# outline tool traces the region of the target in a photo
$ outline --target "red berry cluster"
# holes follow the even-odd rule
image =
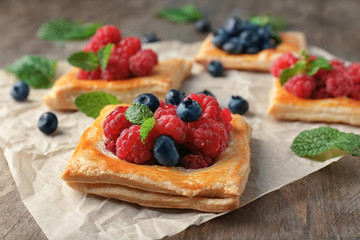
[[[177,116],[176,105],[167,104],[161,101],[161,103],[154,113],[156,123],[146,139],[145,144],[140,139],[140,125],[133,125],[126,119],[125,114],[127,107],[119,106],[108,115],[103,124],[103,133],[108,140],[105,144],[106,149],[114,153],[117,157],[126,161],[138,164],[149,164],[155,162],[151,152],[156,138],[162,135],[166,135],[170,136],[175,140],[177,144],[184,146],[185,152],[192,151],[184,155],[178,164],[183,167],[193,169],[206,167],[214,164],[214,159],[224,151],[227,145],[228,139],[228,135],[232,127],[231,122],[232,117],[230,111],[226,108],[221,109],[218,103],[214,97],[201,94],[193,94],[187,96],[199,101],[201,108],[204,109],[202,116],[198,120],[191,122],[184,122]]]
[[[121,31],[116,27],[112,25],[105,25],[97,30],[95,34],[90,39],[88,43],[84,46],[83,51],[88,52],[92,51],[96,53],[103,47],[112,42],[115,46],[110,56],[106,69],[102,70],[99,68],[93,71],[87,71],[80,69],[78,76],[79,79],[96,79],[113,80],[126,79],[133,76],[146,76],[151,74],[155,65],[157,64],[158,60],[157,54],[150,49],[141,50],[141,42],[139,38],[133,37],[128,37],[122,38]]]
[[[333,70],[319,69],[315,75],[309,76],[304,73],[300,73],[293,76],[284,84],[284,89],[298,97],[309,99],[318,99],[338,97],[347,97],[360,100],[360,63],[353,63],[348,66],[341,60],[330,60],[329,63]],[[272,66],[271,69],[272,74],[276,77],[280,77],[282,71],[287,68],[294,66],[299,59],[292,54],[288,53],[279,58]],[[309,60],[315,60],[316,56],[311,56]]]

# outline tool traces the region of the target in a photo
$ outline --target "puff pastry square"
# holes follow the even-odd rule
[[[256,54],[229,54],[213,45],[211,41],[212,35],[210,34],[203,42],[195,58],[195,61],[204,65],[205,66],[213,60],[218,60],[222,62],[224,68],[229,69],[247,70],[256,71],[269,71],[272,64],[275,60],[285,53],[291,52],[294,53],[300,53],[301,49],[306,49],[306,42],[305,35],[301,32],[283,32],[279,34],[281,35],[282,41],[275,49],[267,49],[263,50]]]
[[[179,167],[168,167],[156,165],[138,165],[121,160],[105,149],[102,124],[107,115],[117,106],[109,105],[104,107],[99,116],[94,122],[83,134],[61,178],[67,182],[69,186],[80,192],[89,193],[134,203],[144,206],[164,208],[171,208],[192,209],[210,212],[220,212],[233,210],[239,207],[239,198],[245,187],[250,169],[250,151],[249,144],[252,129],[240,115],[234,115],[232,120],[233,128],[230,134],[229,145],[223,154],[217,158],[217,162],[210,167],[192,170]]]
[[[343,97],[320,99],[305,99],[299,98],[285,90],[281,85],[279,79],[275,79],[270,95],[270,105],[268,109],[268,113],[278,119],[289,120],[298,120],[308,122],[318,122],[341,123],[360,126],[360,101],[351,98]]]
[[[77,78],[77,76],[79,69],[75,68],[58,79],[48,94],[44,96],[43,101],[50,108],[56,110],[76,110],[77,108],[74,103],[76,97],[83,93],[98,91],[106,92],[115,95],[123,103],[131,103],[136,96],[143,93],[154,93],[159,99],[164,99],[166,92],[172,88],[178,89],[183,81],[190,73],[192,62],[184,59],[170,59],[172,60],[160,61],[155,67],[152,75],[144,77],[140,77],[114,81],[94,80],[81,80]]]

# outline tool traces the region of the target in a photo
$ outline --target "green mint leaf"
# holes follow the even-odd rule
[[[329,127],[320,127],[315,129],[310,130],[306,130],[300,133],[293,141],[291,148],[296,154],[303,157],[306,156],[310,156],[310,157],[318,155],[328,151],[336,151],[339,149],[348,153],[354,156],[360,156],[360,136],[352,133],[345,133],[333,128]]]
[[[72,65],[80,68],[86,71],[90,71],[95,70],[99,67],[99,60],[97,55],[93,52],[86,52],[81,51],[74,53],[67,58],[68,62]]]
[[[107,66],[108,61],[112,51],[114,47],[114,44],[107,44],[105,47],[101,48],[97,54],[97,56],[100,62],[101,69],[104,70]]]
[[[120,104],[120,101],[114,96],[110,94],[103,92],[93,92],[89,93],[84,93],[80,95],[76,98],[74,102],[77,107],[80,111],[84,113],[88,116],[93,118],[97,118],[99,115],[102,108],[107,105],[114,104]]]
[[[40,28],[37,33],[38,38],[53,41],[75,40],[86,39],[90,38],[102,24],[96,23],[82,24],[78,22],[74,22],[63,19],[53,19],[44,23]]]
[[[249,21],[259,26],[271,25],[272,30],[277,31],[284,30],[286,27],[286,22],[284,18],[277,16],[271,15],[265,14],[267,15],[263,15],[253,16],[249,18]]]
[[[54,81],[55,72],[57,63],[57,61],[44,58],[37,56],[33,56],[27,55],[18,59],[13,63],[4,69],[13,73],[21,80],[25,82],[34,88],[50,88]]]
[[[287,68],[282,71],[280,77],[280,81],[281,85],[284,85],[288,80],[289,79],[293,76],[300,73],[304,72],[306,68],[306,61],[300,60],[291,68]]]
[[[179,23],[183,23],[195,21],[201,18],[202,14],[197,8],[194,4],[189,3],[179,8],[166,8],[158,12],[158,15],[163,18],[171,21]]]
[[[125,112],[125,116],[127,120],[131,122],[132,124],[136,124],[141,125],[146,120],[153,117],[154,115],[152,111],[150,110],[148,106],[138,103],[133,103]]]
[[[146,144],[146,139],[148,135],[154,126],[155,124],[155,117],[153,117],[146,119],[141,125],[140,131],[140,135],[142,143]]]
[[[309,76],[311,76],[317,73],[319,69],[333,70],[331,69],[333,69],[329,62],[325,58],[319,57],[315,60],[311,60],[307,63],[306,70],[306,74]]]

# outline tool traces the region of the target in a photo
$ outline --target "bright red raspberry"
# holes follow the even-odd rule
[[[317,88],[313,93],[313,94],[312,98],[315,99],[321,99],[334,97],[326,90],[326,87],[321,87],[323,88]]]
[[[109,59],[107,65],[106,69],[102,70],[101,74],[101,78],[105,80],[113,80],[126,79],[130,77],[131,75],[129,67],[129,61],[125,58],[116,54],[111,54]]]
[[[154,134],[157,136],[164,135],[168,135],[172,137],[177,143],[182,144],[185,142],[186,138],[186,124],[182,121],[175,115],[162,115],[161,117],[156,120],[156,123],[154,129]]]
[[[227,145],[228,135],[226,130],[224,124],[217,122],[212,119],[202,117],[198,120],[193,122],[189,122],[187,126],[187,133],[185,145],[186,147],[194,152],[198,151],[211,157],[214,158],[221,154],[225,149]]]
[[[91,71],[86,71],[82,69],[79,69],[78,76],[79,79],[84,79],[88,80],[101,79],[101,71],[99,67],[98,69]]]
[[[154,114],[155,118],[158,119],[162,116],[165,115],[170,115],[177,116],[176,110],[176,106],[171,104],[167,104],[162,101],[160,101],[160,107],[158,107]],[[162,104],[161,102],[163,102],[163,106]]]
[[[231,122],[232,118],[231,111],[227,108],[222,108],[221,111],[221,117],[223,120],[224,125],[228,134],[229,134],[232,129],[232,125]]]
[[[155,62],[152,55],[145,51],[145,53],[142,49],[142,51],[140,51],[130,58],[130,69],[132,73],[136,76],[140,77],[142,76],[146,76],[151,74],[155,65]]]
[[[210,157],[204,154],[198,153],[194,153],[196,154],[189,154],[184,157],[179,161],[179,165],[185,168],[190,169],[195,169],[204,168],[209,166],[213,164],[213,159]]]
[[[112,140],[109,142],[105,143],[105,148],[111,152],[115,155],[116,155],[116,140]]]
[[[96,53],[99,51],[102,46],[102,45],[94,36],[92,37],[91,37],[88,43],[87,42],[83,48],[83,51],[85,52],[89,52],[92,51]]]
[[[286,68],[292,67],[299,59],[292,54],[290,53],[286,53],[276,60],[271,67],[271,69],[270,70],[273,75],[278,78],[281,74],[281,71],[285,69]]]
[[[350,95],[351,98],[355,99],[360,100],[360,63],[353,63],[347,67],[345,71],[345,74],[351,83],[352,87]]]
[[[110,43],[116,43],[120,42],[121,38],[121,33],[119,29],[115,26],[111,25],[105,25],[101,27],[97,29],[97,30],[93,37],[99,42],[101,46],[104,46]]]
[[[117,53],[122,56],[129,60],[131,56],[135,55],[135,54],[141,50],[141,41],[139,38],[133,37],[130,36],[125,38],[120,42],[116,48]]]
[[[217,102],[216,98],[213,97],[208,95],[202,94],[190,93],[187,98],[192,98],[190,99],[194,100],[199,103],[202,109],[203,114],[202,117],[209,118],[217,121],[221,116],[221,109],[218,102]]]
[[[144,164],[151,159],[152,156],[151,151],[153,147],[154,143],[154,139],[151,134],[146,138],[146,142],[147,143],[143,144],[140,137],[140,125],[133,125],[129,128],[127,128],[122,131],[116,142],[116,153],[117,157],[128,162],[132,162],[136,164]]]
[[[298,97],[303,98],[311,98],[312,95],[316,88],[316,80],[315,78],[311,76],[307,76],[307,75],[303,73],[292,76],[286,83],[285,82],[284,89]]]
[[[152,56],[155,63],[155,66],[158,62],[158,57],[157,53],[156,53],[151,49],[146,49],[142,50],[142,51],[151,55]]]
[[[345,75],[343,70],[336,70],[334,69],[328,74],[326,82],[326,89],[332,96],[337,97],[344,97],[349,95],[351,91],[351,87],[352,88],[350,79]]]
[[[345,65],[344,61],[343,61],[339,59],[332,59],[334,60],[330,60],[329,62],[333,69],[336,70],[345,70]]]
[[[111,140],[116,140],[120,135],[122,130],[131,126],[131,123],[125,118],[125,114],[124,114],[127,109],[128,108],[123,106],[119,106],[116,108],[108,115],[103,123],[103,130],[105,137],[106,137]]]

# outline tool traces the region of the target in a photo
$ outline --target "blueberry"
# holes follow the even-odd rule
[[[210,32],[211,30],[211,22],[209,20],[205,19],[199,19],[195,24],[195,29],[199,32]]]
[[[261,49],[260,48],[258,45],[253,45],[255,46],[250,46],[245,49],[244,52],[248,54],[254,54],[258,53]]]
[[[231,35],[235,35],[239,33],[242,23],[240,19],[236,17],[231,17],[227,19],[224,25],[224,29]]]
[[[214,60],[210,62],[207,66],[207,71],[214,77],[218,77],[223,75],[224,71],[224,70],[223,66],[221,62],[216,60]]]
[[[58,121],[56,115],[50,112],[45,112],[45,113],[41,115],[40,119],[38,121],[38,128],[45,134],[50,134],[54,132],[57,128],[58,124]]]
[[[263,48],[261,49],[266,49],[275,48],[276,46],[275,42],[273,40],[270,40],[263,42],[261,46]]]
[[[145,34],[141,39],[142,44],[143,43],[147,43],[158,42],[159,40],[159,39],[155,33],[149,33]]]
[[[165,102],[168,104],[179,105],[181,101],[185,98],[185,93],[182,91],[174,89],[171,89],[166,93],[165,98]]]
[[[199,103],[195,101],[190,98],[186,98],[188,99],[181,101],[177,108],[177,115],[182,121],[187,122],[192,122],[197,120],[201,117],[202,113],[202,111],[201,107]]]
[[[157,160],[159,164],[166,166],[175,166],[178,162],[180,158],[180,154],[178,152],[177,145],[175,141],[170,137],[166,135],[161,135],[156,139],[153,147],[153,151],[155,159]]]
[[[221,48],[221,47],[229,38],[229,34],[223,28],[219,28],[213,32],[212,43],[217,47]]]
[[[241,114],[241,115],[247,112],[249,108],[249,105],[247,101],[241,97],[239,96],[232,96],[232,97],[228,105],[228,107],[232,113],[237,114]]]
[[[204,89],[204,90],[196,93],[201,94],[203,94],[214,97],[215,98],[216,98],[214,94],[208,90]]]
[[[140,103],[145,105],[149,107],[152,112],[155,112],[156,110],[160,105],[160,103],[158,99],[155,95],[149,93],[145,93],[138,96],[134,99],[133,103]]]
[[[13,98],[17,101],[21,102],[26,100],[29,94],[29,88],[28,84],[22,81],[18,81],[12,86],[11,90],[11,94]]]
[[[238,38],[239,37],[232,37],[231,39],[222,46],[222,49],[228,53],[233,54],[237,54],[242,53],[244,46],[244,42],[243,40]]]

